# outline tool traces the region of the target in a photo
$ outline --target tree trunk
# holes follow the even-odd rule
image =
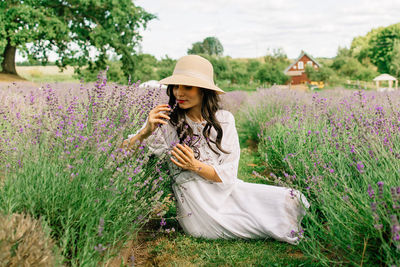
[[[15,66],[15,63],[16,47],[11,45],[10,42],[10,41],[7,37],[7,43],[6,47],[4,51],[3,57],[3,61],[1,64],[2,68],[1,73],[18,75],[17,74]]]

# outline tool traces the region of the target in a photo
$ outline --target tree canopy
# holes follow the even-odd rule
[[[370,61],[377,67],[379,72],[384,73],[389,73],[398,77],[398,60],[400,51],[397,43],[400,41],[400,22],[386,27],[380,27],[373,29],[364,36],[355,37],[352,42],[350,49],[350,54],[361,62],[364,63]]]
[[[203,54],[221,56],[223,55],[223,47],[220,41],[215,37],[207,37],[201,42],[196,42],[192,44],[192,48],[189,48],[187,52],[189,54]]]
[[[55,61],[56,65],[62,69],[69,65],[77,66],[75,72],[80,73],[81,67],[87,65],[90,70],[97,70],[105,67],[107,56],[106,51],[112,51],[118,55],[123,65],[123,70],[126,77],[134,73],[137,60],[137,54],[135,49],[142,38],[139,32],[140,27],[146,28],[149,21],[158,17],[147,12],[142,8],[136,5],[130,0],[104,0],[100,1],[84,0],[43,0],[39,1],[33,0],[6,0],[0,2],[0,51],[0,58],[3,73],[16,74],[15,67],[15,59],[16,49],[20,49],[23,54],[30,60],[39,60],[45,65],[48,61],[49,51],[55,52],[59,58]],[[92,48],[98,54],[95,60],[91,60],[89,52]],[[73,48],[72,42],[78,47]],[[28,47],[29,42],[33,44]]]

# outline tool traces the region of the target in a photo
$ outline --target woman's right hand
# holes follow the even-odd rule
[[[159,123],[167,124],[169,123],[164,120],[160,118],[170,119],[170,117],[166,114],[165,114],[160,111],[171,111],[171,108],[168,107],[168,104],[160,104],[150,111],[147,122],[145,127],[146,131],[147,134],[151,134],[157,127]]]

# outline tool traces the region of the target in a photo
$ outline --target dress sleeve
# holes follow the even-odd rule
[[[233,184],[237,182],[237,178],[238,170],[240,155],[240,149],[239,140],[235,124],[235,119],[232,113],[228,111],[224,111],[226,112],[224,122],[221,122],[221,126],[223,130],[223,134],[221,144],[222,148],[227,151],[232,152],[229,154],[222,153],[219,160],[219,164],[212,164],[216,172],[222,181],[223,184]]]
[[[145,139],[145,143],[149,150],[151,154],[155,154],[158,158],[159,157],[167,151],[169,147],[166,141],[165,134],[166,127],[157,127],[157,129],[153,131],[153,133]],[[128,135],[128,140],[133,137],[137,134],[143,129],[145,128],[146,124],[145,122],[139,130],[138,130],[133,134]]]

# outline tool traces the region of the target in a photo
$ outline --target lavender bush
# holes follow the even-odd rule
[[[145,123],[149,111],[160,103],[166,103],[166,96],[161,90],[142,90],[138,88],[139,82],[125,86],[107,83],[106,73],[100,73],[97,82],[87,88],[83,83],[78,87],[69,88],[62,85],[55,89],[48,84],[39,88],[22,87],[15,83],[3,88],[0,92],[0,173],[4,173],[5,180],[0,188],[0,209],[7,214],[21,212],[30,214],[35,218],[42,217],[52,229],[52,235],[66,260],[65,264],[73,266],[97,266],[97,262],[104,261],[118,253],[120,246],[153,216],[163,216],[167,211],[159,208],[165,205],[165,196],[171,192],[168,171],[163,162],[149,156],[148,149],[142,144],[129,151],[119,148],[123,140]]]
[[[325,265],[337,264],[356,265],[375,265],[400,266],[400,227],[399,223],[400,207],[400,113],[398,109],[400,98],[400,92],[382,93],[370,91],[328,91],[314,94],[277,90],[260,90],[249,99],[249,104],[242,114],[248,120],[239,124],[241,130],[248,129],[243,124],[252,126],[253,136],[259,141],[258,150],[272,170],[270,177],[278,184],[299,189],[310,199],[311,206],[307,215],[303,221],[304,228],[298,235],[304,239],[298,246],[307,254]]]
[[[221,95],[221,104],[222,108],[229,111],[233,114],[236,115],[241,108],[241,106],[247,102],[248,93],[244,91],[231,91]]]

